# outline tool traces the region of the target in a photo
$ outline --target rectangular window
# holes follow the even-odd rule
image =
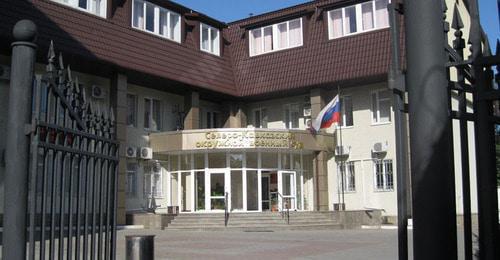
[[[374,162],[375,180],[375,189],[379,191],[393,191],[394,189],[393,171],[393,167],[392,160],[378,160]]]
[[[160,131],[161,129],[161,121],[162,115],[161,106],[161,102],[158,100],[148,98],[144,98],[144,128],[148,130],[155,131]]]
[[[69,6],[73,7],[77,9],[82,10],[87,12],[101,17],[106,18],[107,2],[107,0],[53,0],[51,1],[62,3]]]
[[[205,123],[204,127],[207,129],[218,128],[220,124],[219,123],[219,112],[212,111],[208,111],[205,113],[205,117],[204,119]]]
[[[268,126],[268,122],[267,109],[265,108],[260,108],[255,110],[254,111],[254,127],[257,128],[267,128]]]
[[[200,45],[201,50],[217,55],[220,55],[220,41],[219,36],[220,32],[219,30],[215,28],[202,23],[200,23],[201,28]]]
[[[174,41],[179,42],[181,41],[181,36],[180,32],[181,28],[180,21],[180,15],[169,10],[158,6],[143,0],[133,0],[132,27],[149,32]]]
[[[127,166],[126,188],[126,195],[132,197],[138,196],[137,195],[137,163],[128,163]]]
[[[376,124],[381,123],[386,123],[391,121],[391,92],[388,90],[377,91],[372,93],[372,123]]]
[[[388,19],[388,15],[387,6],[390,0],[374,0],[337,9],[328,12],[329,39],[333,39],[352,34],[388,27],[389,26]]]
[[[137,126],[137,98],[135,95],[131,94],[127,94],[127,125],[130,126],[134,127]]]
[[[163,196],[162,187],[162,170],[160,166],[157,170],[156,166],[148,166],[144,168],[144,196],[150,198],[152,197],[159,198]]]
[[[301,46],[303,43],[302,22],[302,18],[296,19],[267,26],[251,30],[249,33],[250,56],[252,56],[274,51],[290,48]]]
[[[351,96],[342,96],[341,98],[340,96],[341,112],[341,124],[339,124],[343,127],[348,127],[353,126],[353,109],[352,100]]]
[[[284,117],[285,128],[290,129],[295,129],[299,128],[300,114],[300,108],[299,104],[286,104],[284,108]]]
[[[356,190],[355,173],[355,163],[351,161],[350,162],[338,163],[339,177],[340,177],[339,184],[341,190],[343,185],[344,192],[355,192]]]

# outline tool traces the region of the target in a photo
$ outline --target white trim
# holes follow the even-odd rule
[[[163,102],[159,99],[154,98],[146,96],[144,97],[143,98],[143,105],[144,109],[143,110],[143,118],[142,125],[145,131],[154,132],[158,132],[162,130],[162,123],[164,114],[163,107]],[[153,115],[154,101],[155,101],[159,102],[159,111],[160,115],[159,122],[157,122],[157,129],[152,129],[151,126]],[[149,123],[147,127],[146,128],[145,123],[146,117],[145,119],[146,107],[146,100],[150,100],[150,107],[151,111],[150,112]]]
[[[87,0],[87,4],[86,8],[82,8],[78,6],[79,4],[77,0],[71,0],[67,3],[61,0],[50,0],[53,2],[61,4],[75,9],[86,13],[100,17],[106,19],[107,17],[107,4],[108,0],[95,0],[98,1],[100,5],[98,9],[100,13],[96,13],[91,10],[97,9],[98,8],[94,8],[94,1],[90,0]]]
[[[206,24],[200,22],[200,50],[218,56],[220,56],[220,48],[221,46],[220,41],[221,43],[220,36],[220,30],[216,28]],[[208,50],[203,48],[203,29],[205,26],[208,30]],[[214,41],[212,41],[212,35],[215,31],[216,33],[216,37]],[[217,42],[218,40],[218,44],[216,49],[214,46],[213,46],[216,40]],[[214,49],[214,51],[210,50]]]
[[[248,31],[249,47],[249,56],[251,57],[274,52],[279,51],[290,49],[303,46],[304,42],[303,35],[303,21],[302,17],[281,22],[270,25],[268,25],[258,28],[253,29]],[[290,46],[290,39],[289,26],[290,22],[295,21],[300,19],[300,44],[294,46]],[[282,24],[286,22],[287,32],[287,43],[286,47],[278,48],[278,25]],[[256,30],[261,30],[261,53],[253,53],[254,48],[253,44],[252,32]],[[272,35],[273,47],[270,51],[265,51],[264,36],[264,29],[269,28],[270,26],[272,29]]]
[[[370,106],[371,125],[380,125],[391,124],[392,122],[392,101],[391,97],[387,98],[380,99],[380,93],[383,92],[389,92],[389,96],[390,94],[390,90],[386,89],[377,89],[370,92],[370,96],[369,96],[371,107]],[[383,101],[389,101],[389,119],[390,120],[381,122],[380,111],[380,103],[381,99]],[[374,104],[373,101],[373,97],[374,93],[376,96],[376,102],[378,103]],[[376,116],[376,119],[374,119],[374,112]],[[376,109],[377,110],[375,112],[374,109]],[[375,107],[376,104],[376,108]]]
[[[156,5],[147,1],[141,0],[133,0],[131,2],[132,6],[131,27],[138,30],[169,40],[174,42],[181,43],[181,34],[180,32],[182,28],[181,25],[182,16],[179,14],[170,10]],[[136,11],[135,8],[135,3],[137,2],[142,3],[143,10],[143,24],[142,28],[134,25],[134,20]],[[147,19],[146,10],[146,5],[153,6],[154,10],[154,27],[153,31],[146,30],[146,23]],[[160,33],[160,17],[161,11],[167,12],[167,31],[164,35]],[[174,33],[172,34],[170,26],[170,19],[172,13],[177,16],[179,20],[178,26],[174,28]],[[174,35],[171,39],[169,35]]]
[[[342,38],[348,36],[384,29],[389,27],[389,25],[385,26],[379,26],[376,24],[377,22],[375,4],[376,0],[371,0],[373,1],[368,1],[360,3],[339,8],[330,10],[327,12],[328,26],[328,39],[330,40]],[[373,28],[369,29],[363,30],[362,12],[362,5],[370,2],[372,3],[372,10]],[[342,10],[342,29],[343,31],[341,36],[334,37],[332,33],[333,31],[331,17],[331,13],[337,10]],[[347,34],[345,18],[346,20],[345,10],[351,7],[355,7],[356,15],[356,32],[348,33]],[[392,0],[387,0],[389,4]]]

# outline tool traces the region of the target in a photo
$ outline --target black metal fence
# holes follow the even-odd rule
[[[404,189],[408,176],[404,155],[399,156],[402,151],[406,151],[404,140],[406,123],[400,120],[395,120],[398,145],[398,197],[399,259],[408,259],[407,221],[409,204],[405,198],[411,197],[411,215],[413,219],[413,255],[415,259],[456,259],[463,249],[464,259],[496,259],[500,257],[495,139],[495,125],[500,123],[499,113],[494,113],[493,101],[500,101],[500,92],[494,85],[499,83],[500,75],[498,68],[500,61],[498,41],[496,56],[491,53],[488,40],[480,24],[477,0],[464,1],[469,23],[466,29],[457,4],[451,7],[446,5],[447,1],[423,0],[408,0],[401,4],[396,1],[390,5],[393,58],[389,79],[389,84],[395,95],[395,115],[404,118],[401,114],[407,112],[409,120],[411,168],[411,191]],[[398,12],[405,18],[406,79],[399,64],[401,56],[399,52],[400,41]],[[457,208],[455,196],[457,189],[461,187],[463,230],[457,228]],[[477,228],[473,224],[473,200],[477,196]],[[446,22],[448,8],[453,8],[451,23]],[[474,233],[478,234],[478,248],[474,250]],[[457,243],[458,232],[463,233],[463,242]],[[457,132],[458,140],[453,140],[453,131]],[[470,186],[475,178],[477,187]],[[461,180],[456,188],[455,178]],[[496,65],[497,73],[492,72]],[[464,29],[468,33],[466,39]]]
[[[33,120],[35,128],[32,134],[31,165],[29,200],[29,259],[77,259],[114,259],[116,236],[116,189],[118,157],[118,142],[114,139],[115,127],[113,110],[87,101],[84,89],[78,84],[78,79],[73,80],[69,66],[65,69],[61,55],[59,58],[59,65],[55,65],[55,55],[52,43],[49,49],[47,71],[34,87],[33,112]]]
[[[48,63],[42,76],[33,77],[35,56],[36,27],[32,22],[24,20],[15,25],[14,32],[15,41],[12,58],[13,66],[10,93],[9,109],[15,112],[9,113],[10,131],[7,138],[18,138],[7,145],[7,151],[9,158],[7,158],[5,200],[6,204],[3,237],[3,259],[116,259],[116,234],[118,145],[115,134],[115,121],[113,109],[104,104],[96,104],[86,98],[85,90],[73,76],[69,66],[64,67],[62,55],[57,60],[52,42],[48,52]],[[25,91],[21,94],[15,92],[20,90]]]

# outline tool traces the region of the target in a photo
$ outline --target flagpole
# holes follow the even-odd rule
[[[345,206],[344,189],[345,191],[344,182],[344,176],[346,171],[345,171],[343,154],[341,154],[340,157],[341,177],[341,194],[342,202],[341,207],[340,205],[341,210],[345,210]],[[341,152],[343,153],[343,141],[342,132],[343,116],[342,106],[340,94],[340,86],[337,86],[337,94],[339,98],[340,112],[339,132],[340,138],[340,146],[342,150]]]

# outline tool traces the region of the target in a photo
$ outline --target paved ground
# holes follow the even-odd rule
[[[261,259],[265,258],[272,259],[366,259],[374,260],[379,259],[397,259],[397,230],[352,230],[308,231],[258,232],[191,232],[147,230],[127,231],[118,231],[117,259],[125,259],[125,235],[136,234],[155,234],[155,253],[156,259]]]

